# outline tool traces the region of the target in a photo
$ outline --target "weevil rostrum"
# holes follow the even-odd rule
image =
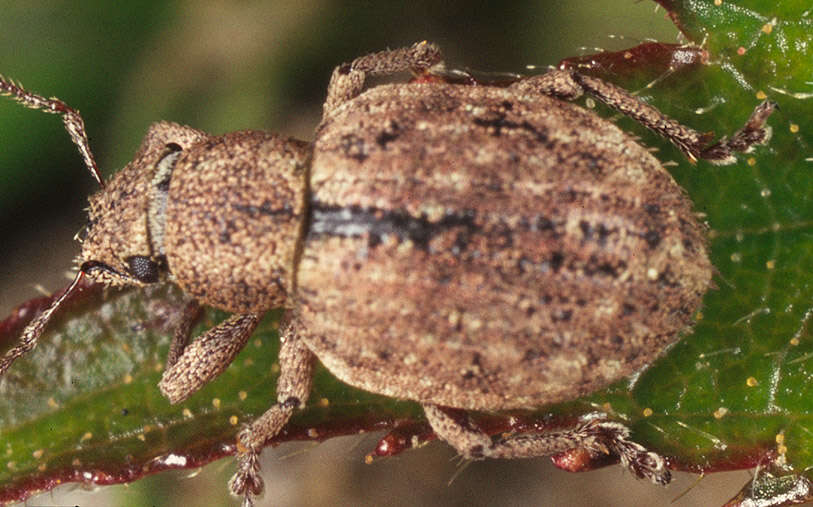
[[[741,131],[712,145],[710,137],[681,125],[617,86],[561,68],[501,86],[455,84],[441,78],[444,62],[436,45],[424,41],[409,47],[369,54],[337,67],[332,74],[321,120],[312,143],[255,130],[213,136],[186,126],[161,121],[150,128],[132,162],[102,184],[79,114],[62,102],[30,93],[11,80],[0,78],[0,91],[28,107],[60,114],[86,164],[103,188],[90,198],[89,219],[72,291],[84,274],[105,285],[142,287],[157,283],[176,283],[192,301],[230,311],[234,315],[190,342],[188,321],[174,336],[160,390],[173,404],[184,400],[223,371],[245,344],[265,311],[285,307],[275,404],[238,434],[237,470],[229,489],[248,503],[263,490],[258,459],[263,446],[308,399],[316,359],[342,381],[369,391],[420,403],[434,432],[466,458],[543,456],[579,447],[595,453],[615,453],[636,475],[664,484],[671,478],[662,458],[629,439],[628,428],[606,418],[594,418],[557,432],[490,437],[470,422],[457,420],[447,409],[498,410],[533,408],[587,394],[644,367],[688,329],[713,276],[703,226],[695,217],[690,200],[656,158],[615,125],[568,101],[588,94],[666,137],[690,159],[724,164],[768,138],[765,122],[775,106],[768,101],[758,106]],[[64,295],[27,325],[18,344],[0,360],[0,375],[33,347]],[[405,71],[424,78],[365,89],[365,78]]]

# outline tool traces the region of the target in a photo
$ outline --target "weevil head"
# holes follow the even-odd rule
[[[150,127],[134,159],[108,181],[105,187],[90,197],[89,218],[82,241],[82,250],[78,262],[81,269],[99,282],[114,286],[141,286],[162,281],[168,272],[163,247],[164,210],[173,168],[186,149],[208,138],[204,132],[173,123],[159,122]]]

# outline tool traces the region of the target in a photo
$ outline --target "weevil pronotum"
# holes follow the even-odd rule
[[[106,285],[142,287],[154,283],[177,283],[192,301],[231,311],[234,315],[190,343],[188,321],[174,337],[160,388],[171,403],[179,403],[222,372],[245,344],[265,310],[285,307],[276,404],[238,434],[237,471],[229,487],[249,504],[263,489],[257,460],[263,446],[308,399],[315,359],[343,381],[369,391],[419,402],[434,432],[468,458],[543,456],[581,446],[594,453],[613,452],[637,475],[664,484],[671,478],[662,458],[630,440],[628,428],[606,418],[591,418],[562,431],[491,438],[470,422],[458,421],[446,409],[485,410],[532,408],[586,394],[645,367],[688,328],[710,284],[713,269],[707,255],[704,226],[699,223],[684,192],[648,151],[611,123],[567,101],[587,93],[669,139],[691,160],[732,163],[734,151],[745,151],[768,138],[764,124],[774,107],[769,101],[759,105],[741,130],[719,142],[679,124],[617,86],[568,70],[554,70],[500,87],[453,84],[437,78],[444,71],[440,51],[433,43],[421,42],[409,47],[365,55],[333,70],[321,121],[311,143],[259,131],[245,131],[216,136],[169,122],[153,124],[133,160],[103,185],[79,114],[61,101],[32,94],[11,80],[0,78],[0,90],[27,107],[59,114],[101,190],[90,198],[89,219],[72,291],[84,274]],[[33,346],[65,295],[29,323],[17,345],[0,360],[0,375]],[[366,77],[406,71],[423,77],[416,82],[365,87]]]

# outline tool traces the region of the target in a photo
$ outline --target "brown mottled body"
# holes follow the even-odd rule
[[[86,274],[107,285],[139,286],[163,282],[177,283],[191,299],[173,341],[159,389],[173,404],[184,400],[224,370],[248,340],[265,310],[285,306],[275,404],[238,434],[238,466],[229,488],[248,503],[263,490],[258,458],[263,447],[308,400],[316,357],[340,379],[369,391],[419,401],[434,432],[466,457],[518,458],[547,455],[578,447],[592,454],[613,453],[635,474],[663,484],[671,480],[664,459],[631,440],[624,424],[598,418],[587,419],[561,431],[515,435],[494,439],[472,424],[447,414],[447,408],[493,410],[537,407],[588,393],[647,365],[687,329],[710,283],[712,270],[704,244],[704,227],[694,218],[688,197],[648,151],[612,124],[583,109],[563,102],[587,93],[669,139],[691,159],[731,164],[734,154],[766,140],[773,103],[761,103],[741,130],[708,147],[709,136],[681,125],[618,87],[571,71],[555,70],[504,87],[456,85],[442,82],[442,57],[436,45],[425,42],[363,56],[334,69],[314,144],[252,130],[217,136],[163,121],[151,127],[134,159],[90,199],[89,220],[74,284],[26,327],[18,344],[0,358],[0,375],[33,347],[51,317]],[[101,184],[80,114],[57,99],[36,95],[0,75],[0,90],[27,107],[59,114],[88,167]],[[189,344],[188,337],[200,302],[236,313]],[[404,71],[419,74],[425,82],[379,86],[364,92],[366,77]]]
[[[510,88],[472,88],[436,83],[375,87],[329,114],[318,130],[311,176],[312,221],[297,274],[303,339],[326,366],[342,380],[368,390],[403,398],[468,409],[529,408],[591,392],[648,364],[688,326],[710,282],[711,268],[704,245],[704,231],[693,216],[689,199],[655,158],[612,124],[572,104]]]
[[[204,303],[238,313],[264,311],[285,305],[295,268],[294,258],[302,232],[305,216],[306,163],[310,152],[310,144],[267,133],[246,131],[211,137],[183,154],[173,169],[166,210],[165,246],[169,270],[184,291]],[[263,252],[253,256],[248,252]]]

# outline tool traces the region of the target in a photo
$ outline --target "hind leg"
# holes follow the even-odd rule
[[[629,439],[629,429],[620,423],[602,420],[592,420],[567,429],[542,433],[532,433],[513,435],[495,441],[466,418],[466,421],[458,421],[439,406],[427,404],[423,407],[428,420],[437,436],[451,445],[464,457],[470,459],[495,458],[524,458],[548,456],[576,448],[585,448],[593,454],[616,454],[624,465],[640,478],[646,478],[658,484],[667,484],[671,479],[671,473],[667,470],[663,458]]]

